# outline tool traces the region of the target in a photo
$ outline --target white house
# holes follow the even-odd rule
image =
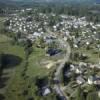
[[[42,95],[45,96],[51,93],[51,90],[49,88],[45,87],[42,89]]]
[[[92,85],[94,81],[94,77],[93,76],[89,76],[91,77],[88,77],[88,84]]]
[[[76,74],[80,74],[84,71],[83,70],[80,66],[79,68],[79,64],[77,68],[76,66],[75,72]]]
[[[81,84],[85,83],[84,77],[83,79],[81,76],[79,76],[76,78],[76,82],[79,84]]]

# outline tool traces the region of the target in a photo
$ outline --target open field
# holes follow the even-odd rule
[[[8,42],[10,38],[7,37],[7,36],[0,34],[0,43],[7,42]]]
[[[86,62],[98,63],[99,61],[99,53],[97,51],[90,49],[91,50],[87,50],[84,48],[78,48],[80,49],[75,49],[71,51],[74,52],[79,52],[87,55],[88,56],[88,60],[87,58]],[[95,53],[96,52],[98,53]]]
[[[24,51],[23,47],[22,47],[15,45],[14,46],[10,44],[8,37],[1,35],[0,36],[0,53],[3,53],[11,56],[15,56],[21,58],[22,59],[21,64],[17,65],[9,66],[9,68],[4,68],[2,74],[1,79],[2,77],[2,81],[4,79],[6,80],[2,82],[2,84],[6,84],[1,88],[0,89],[0,93],[3,93],[4,96],[10,95],[9,94],[9,93],[13,88],[10,87],[15,83],[12,82],[15,82],[16,84],[15,85],[17,86],[17,80],[18,82],[16,75],[20,72],[17,72],[18,68],[20,71],[21,65],[22,67],[23,60],[25,57]],[[12,100],[10,98],[10,96],[8,100]],[[15,79],[16,77],[16,81],[14,81]],[[17,88],[16,86],[15,90]],[[6,94],[7,92],[7,95]]]
[[[4,28],[4,24],[3,24],[6,18],[7,17],[0,17],[0,30]]]
[[[37,88],[35,84],[35,79],[38,75],[39,77],[48,76],[51,70],[49,70],[43,66],[42,67],[40,63],[39,63],[42,58],[45,57],[44,54],[43,50],[41,49],[39,49],[35,48],[33,53],[30,56],[28,61],[29,61],[26,72],[25,71],[25,75],[23,78],[23,75],[22,75],[24,71],[23,72],[24,68],[23,66],[24,62],[19,66],[17,67],[14,75],[12,81],[9,86],[6,93],[7,95],[8,100],[14,100],[16,97],[16,100],[26,100],[30,97],[35,98],[37,100],[48,100],[45,98],[49,98],[47,97],[43,97],[43,98],[36,95]],[[49,96],[50,100],[55,97],[54,94],[50,94]],[[26,90],[28,91],[28,93],[25,97],[23,94],[23,91]]]
[[[37,88],[35,84],[35,79],[37,76],[41,77],[45,76],[49,76],[50,72],[55,69],[53,68],[55,67],[53,67],[49,69],[48,69],[40,63],[43,59],[51,60],[53,60],[49,58],[51,57],[46,57],[45,54],[44,50],[39,48],[34,48],[33,46],[34,50],[33,48],[33,52],[29,57],[28,62],[27,69],[25,69],[25,61],[26,63],[25,57],[24,48],[17,45],[11,45],[10,43],[10,39],[4,35],[0,35],[1,36],[0,39],[0,53],[2,53],[16,56],[21,58],[22,60],[20,64],[18,65],[14,65],[16,66],[9,67],[9,69],[6,69],[6,68],[3,70],[2,77],[4,77],[8,78],[6,82],[5,80],[5,87],[4,87],[0,89],[0,93],[4,95],[5,97],[6,95],[6,100],[26,100],[30,97],[35,98],[37,100],[47,100],[46,97],[43,98],[36,95],[36,92]],[[28,92],[27,96],[23,95],[24,90],[27,90]],[[50,94],[49,97],[50,98],[55,98],[54,94]],[[25,75],[22,74],[24,73]]]

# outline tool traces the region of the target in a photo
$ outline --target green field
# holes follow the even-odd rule
[[[0,53],[2,53],[16,56],[21,57],[19,58],[23,59],[20,65],[16,65],[11,67],[8,69],[4,68],[3,71],[2,77],[8,78],[8,80],[4,82],[5,86],[4,88],[0,89],[0,93],[2,93],[3,90],[4,96],[7,95],[4,93],[8,92],[5,90],[9,90],[10,92],[11,88],[9,88],[11,84],[12,86],[13,82],[13,81],[16,77],[16,74],[19,74],[17,72],[18,68],[19,70],[24,60],[25,56],[23,47],[22,47],[15,45],[11,45],[10,42],[9,38],[5,36],[1,35],[0,36]],[[16,82],[18,81],[16,78]],[[7,73],[7,75],[4,74]],[[14,84],[16,85],[18,83]]]
[[[25,59],[25,55],[24,48],[20,46],[16,45],[12,45],[9,38],[3,35],[0,35],[0,53],[8,54],[17,56],[21,58],[22,60],[22,62],[18,65],[14,66],[14,68],[5,69],[2,71],[7,73],[6,77],[9,77],[9,79],[5,82],[6,86],[4,88],[0,89],[0,94],[1,93],[2,93],[1,91],[4,91],[3,94],[6,98],[6,100],[28,100],[29,97],[34,98],[36,99],[34,100],[50,100],[54,98],[55,98],[54,94],[50,94],[49,96],[45,97],[40,97],[36,95],[36,92],[37,88],[35,84],[35,78],[38,76],[42,77],[43,76],[48,76],[50,71],[52,70],[49,70],[40,64],[40,61],[45,58],[50,59],[47,57],[45,57],[45,53],[44,50],[39,48],[33,47],[33,53],[29,56],[27,68],[26,70],[25,67],[26,69],[25,64],[26,60]],[[28,91],[28,92],[25,96],[24,93],[23,95],[24,91]],[[4,76],[4,75],[5,74],[1,75]]]
[[[82,47],[78,49],[73,49],[72,52],[79,52],[87,55],[88,57],[89,58],[85,61],[87,62],[98,63],[99,61],[99,55],[98,51],[92,49],[88,50],[85,49],[87,48]],[[95,53],[96,52],[98,53]]]
[[[0,17],[0,30],[4,28],[4,24],[3,24],[6,18],[7,17]]]
[[[29,67],[27,73],[30,77],[34,77],[38,75],[40,76],[41,75],[47,75],[48,74],[48,70],[45,68],[43,67],[45,66],[40,66],[40,63],[41,59],[45,58],[45,54],[44,50],[37,48],[35,48],[33,53],[30,55],[29,60]]]

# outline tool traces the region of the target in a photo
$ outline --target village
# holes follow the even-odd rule
[[[5,22],[6,30],[10,33],[14,33],[16,36],[18,43],[21,44],[28,40],[30,40],[33,44],[39,48],[41,48],[45,51],[45,55],[51,57],[58,57],[57,61],[58,60],[61,59],[62,61],[65,54],[66,53],[67,55],[69,49],[67,49],[68,47],[67,43],[68,43],[71,49],[68,61],[65,63],[61,70],[60,74],[62,75],[62,79],[57,79],[55,81],[53,76],[53,80],[53,84],[59,85],[60,83],[61,87],[60,88],[64,95],[60,95],[59,100],[76,100],[76,92],[79,87],[81,87],[82,91],[86,94],[87,94],[92,91],[94,91],[92,95],[97,94],[100,99],[100,23],[89,22],[85,16],[79,17],[75,16],[71,16],[62,14],[63,15],[57,15],[53,13],[48,14],[40,13],[35,14],[33,13],[28,15],[25,13],[28,13],[34,11],[31,7],[26,9],[22,9],[15,12],[17,13],[11,15],[7,18]],[[52,92],[48,85],[49,84],[42,85],[39,87],[39,91],[42,96],[46,96],[50,94]],[[55,65],[51,64],[47,64],[49,65],[49,69],[53,66]],[[97,91],[92,90],[95,86],[96,90]],[[58,94],[62,94],[60,93],[59,92],[59,88],[58,88]],[[57,63],[59,64],[59,60]],[[57,89],[53,89],[53,90],[57,90]],[[53,63],[56,64],[56,62]],[[61,60],[60,63],[62,62]]]

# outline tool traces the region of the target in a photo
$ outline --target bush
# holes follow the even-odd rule
[[[36,100],[32,97],[30,97],[26,100]]]
[[[28,90],[24,90],[22,94],[24,95],[22,96],[27,96],[28,94]]]

